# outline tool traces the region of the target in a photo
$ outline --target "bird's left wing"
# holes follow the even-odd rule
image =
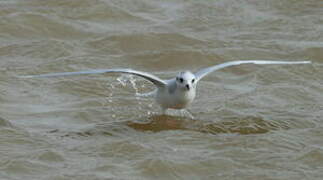
[[[242,61],[232,61],[224,63],[206,68],[202,69],[199,71],[195,73],[196,79],[197,81],[201,79],[205,76],[210,73],[221,69],[226,67],[243,64],[256,64],[260,65],[277,64],[308,64],[312,62],[310,61],[278,61],[260,60],[244,60]]]
[[[95,69],[93,70],[84,71],[72,72],[65,72],[53,73],[45,74],[33,75],[21,76],[19,77],[26,78],[37,78],[56,77],[64,76],[79,75],[99,74],[110,73],[123,73],[135,75],[139,76],[148,80],[154,84],[159,87],[165,86],[166,84],[166,82],[158,77],[146,72],[138,71],[130,69]]]

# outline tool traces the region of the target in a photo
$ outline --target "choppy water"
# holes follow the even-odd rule
[[[323,175],[323,65],[323,0],[317,0],[176,0],[170,1],[128,0],[0,0],[0,179],[198,179],[321,179]],[[152,86],[142,79],[128,76],[82,76],[67,78],[33,79],[18,79],[19,75],[82,70],[86,69],[124,67],[153,72],[160,77],[169,78],[178,71],[188,69],[193,70],[236,59],[274,59],[313,60],[313,66],[265,66],[245,65],[226,69],[210,75],[199,84],[197,99],[189,109],[195,118],[191,119],[184,116],[161,116],[157,105],[151,99],[134,97],[134,94],[152,91]]]

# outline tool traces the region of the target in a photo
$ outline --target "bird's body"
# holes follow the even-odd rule
[[[164,112],[168,109],[183,109],[189,106],[193,101],[196,95],[196,87],[198,82],[209,73],[213,72],[226,67],[243,64],[258,64],[262,65],[271,64],[305,64],[312,63],[309,61],[279,61],[257,60],[249,60],[245,61],[232,61],[202,69],[195,73],[188,71],[180,72],[175,78],[168,80],[163,80],[151,74],[144,72],[134,70],[130,69],[99,69],[86,71],[54,73],[28,76],[22,76],[25,78],[32,78],[53,77],[75,75],[93,74],[112,73],[125,73],[139,76],[146,79],[154,84],[157,88],[154,92],[153,96],[155,97],[156,102],[160,105]]]
[[[169,80],[168,79],[167,86],[163,87],[157,89],[155,96],[155,98],[156,102],[160,105],[163,110],[164,111],[169,108],[174,109],[183,109],[187,107],[194,99],[196,94],[196,90],[195,87],[188,90],[183,88],[179,88],[176,82],[176,78]]]

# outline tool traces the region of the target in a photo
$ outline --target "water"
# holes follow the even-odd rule
[[[264,179],[321,179],[323,172],[323,98],[322,94],[323,60],[323,2],[319,0],[274,0],[270,1],[198,0],[153,1],[143,0],[97,0],[93,1],[79,0],[70,1],[60,0],[0,0],[0,179],[48,179],[52,180],[75,179]],[[19,75],[85,70],[89,69],[125,67],[151,72],[163,78],[170,78],[181,70],[193,70],[228,61],[237,59],[312,60],[314,65],[284,66],[264,66],[246,65],[228,68],[212,74],[199,83],[197,98],[189,109],[194,120],[177,111],[171,113],[177,116],[160,115],[158,107],[152,99],[134,95],[153,91],[153,86],[141,78],[116,75],[102,75],[39,79],[18,79]]]

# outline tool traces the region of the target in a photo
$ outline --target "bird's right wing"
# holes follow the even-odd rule
[[[310,61],[279,61],[261,60],[245,60],[241,61],[232,61],[224,63],[206,68],[202,69],[199,71],[195,73],[196,79],[199,80],[203,78],[205,76],[212,72],[222,69],[226,67],[243,64],[256,64],[260,65],[277,64],[290,64],[288,65],[295,64],[308,64],[312,62]]]
[[[52,73],[35,75],[19,76],[22,78],[38,78],[57,77],[63,76],[82,75],[96,74],[115,73],[123,73],[135,75],[139,76],[148,80],[154,84],[159,87],[162,87],[166,85],[166,82],[158,77],[148,73],[134,70],[130,69],[95,69],[93,70],[84,71],[72,72],[66,72]]]

